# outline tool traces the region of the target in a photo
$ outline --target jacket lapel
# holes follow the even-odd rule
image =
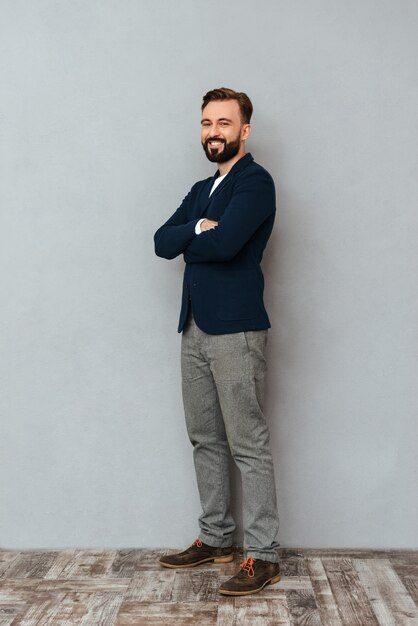
[[[234,179],[236,174],[248,165],[253,159],[252,154],[248,153],[238,160],[234,165],[222,181],[209,197],[210,191],[215,181],[219,175],[219,169],[209,181],[207,186],[204,191],[204,200],[202,208],[200,212],[200,217],[203,217],[207,210],[212,199],[218,194]]]

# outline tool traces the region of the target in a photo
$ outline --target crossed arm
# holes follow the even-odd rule
[[[171,259],[183,253],[186,263],[219,262],[231,260],[238,253],[260,226],[275,210],[275,193],[274,184],[270,176],[263,171],[237,183],[232,197],[219,221],[206,219],[201,225],[201,234],[197,236],[195,232],[195,227],[200,218],[188,221],[187,217],[190,200],[191,191],[184,199],[181,205],[173,215],[156,233],[154,237],[156,255]]]

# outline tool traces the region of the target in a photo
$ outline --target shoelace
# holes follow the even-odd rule
[[[256,560],[252,557],[249,557],[243,561],[240,565],[241,569],[245,570],[250,578],[254,577],[255,573],[253,567],[254,561]]]
[[[202,547],[203,544],[201,540],[200,539],[196,539],[193,543],[192,545],[195,546],[200,547],[198,548]]]

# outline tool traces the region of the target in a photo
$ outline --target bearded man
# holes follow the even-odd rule
[[[202,512],[198,520],[200,531],[192,545],[182,552],[160,557],[159,564],[171,568],[192,567],[206,562],[223,563],[233,560],[233,534],[236,526],[230,510],[230,489],[229,460],[231,455],[240,472],[242,481],[244,541],[245,558],[237,574],[221,585],[218,592],[228,595],[244,595],[258,592],[266,585],[280,581],[277,534],[279,526],[273,461],[270,449],[268,425],[263,411],[266,368],[265,350],[270,322],[263,302],[264,280],[260,264],[275,218],[275,189],[272,177],[244,148],[251,131],[250,121],[253,108],[247,94],[220,87],[210,91],[202,99],[201,142],[208,160],[218,164],[214,176],[195,183],[177,210],[154,235],[155,251],[158,256],[171,260],[183,253],[185,264],[181,310],[178,331],[182,333],[181,348],[182,389],[187,432],[191,443]]]

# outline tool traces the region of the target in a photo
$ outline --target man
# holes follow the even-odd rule
[[[273,463],[269,446],[269,431],[263,411],[264,382],[266,370],[265,351],[269,321],[263,302],[264,282],[260,264],[265,246],[272,230],[275,214],[275,186],[270,174],[245,151],[245,141],[250,137],[252,105],[247,95],[225,88],[208,91],[202,100],[201,141],[207,158],[219,166],[215,175],[195,184],[171,218],[154,235],[157,256],[172,259],[182,253],[186,263],[183,286],[182,304],[178,329],[182,334],[181,362],[183,399],[188,436],[192,444],[197,483],[203,512],[199,518],[200,534],[191,546],[181,553],[160,557],[159,564],[172,568],[190,567],[206,562],[225,563],[233,560],[232,539],[235,526],[230,509],[229,452],[241,472],[243,495],[244,548],[247,557],[241,564],[238,573],[219,587],[220,594],[243,595],[259,592],[265,585],[280,581],[277,535],[279,525]]]

